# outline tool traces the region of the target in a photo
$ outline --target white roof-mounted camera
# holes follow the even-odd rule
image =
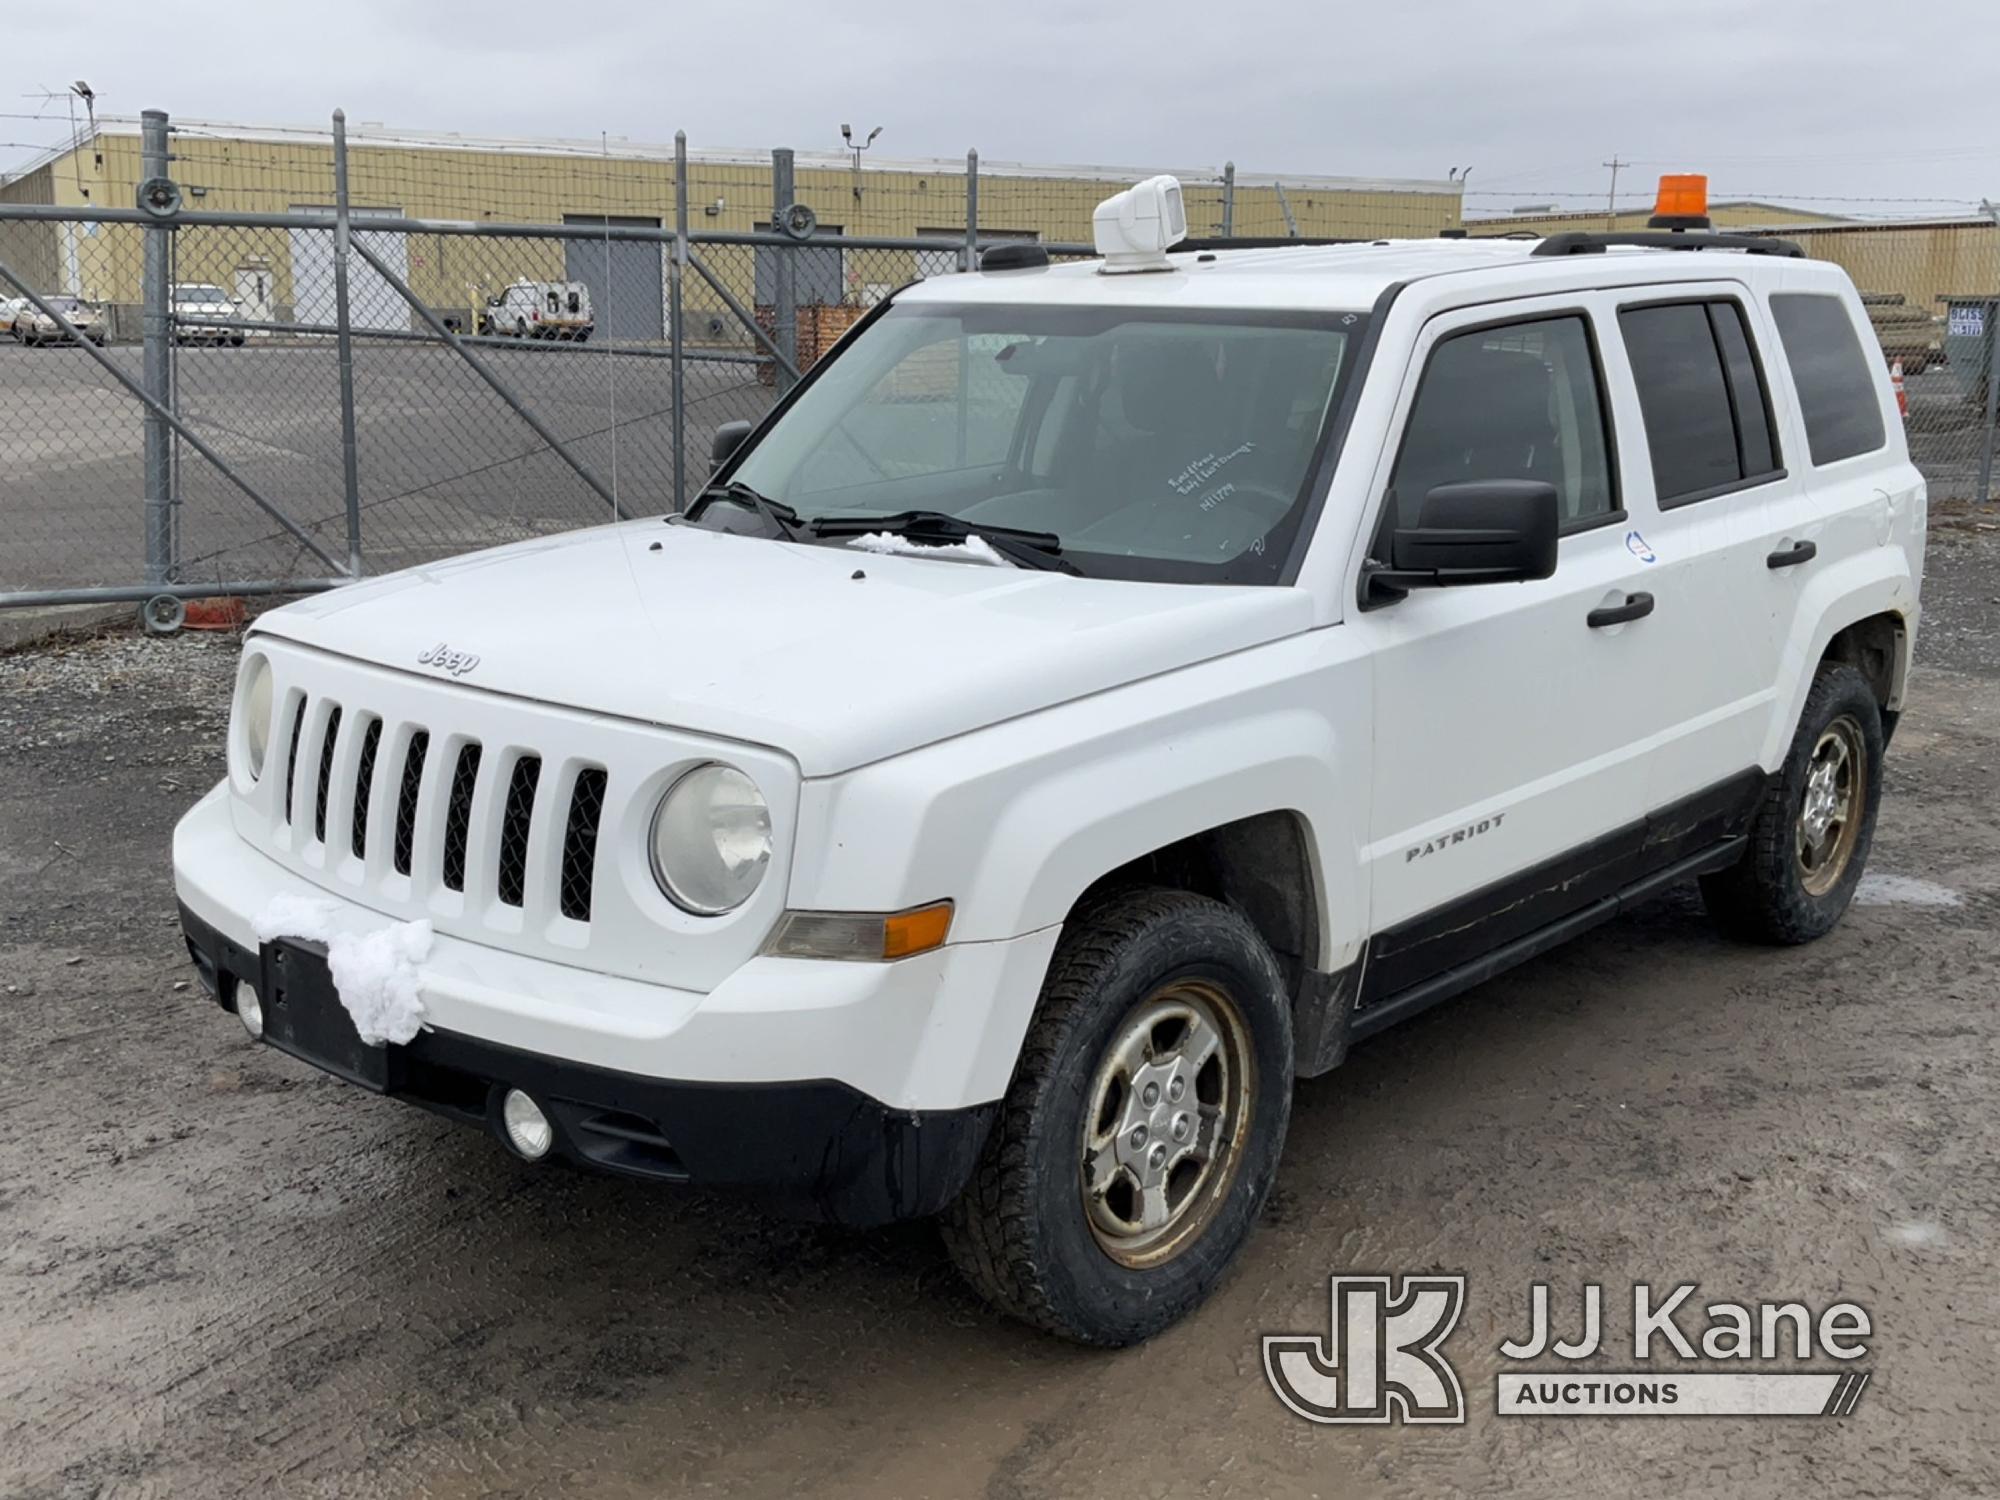
[[[1094,238],[1096,249],[1104,257],[1103,274],[1170,270],[1166,252],[1188,234],[1180,182],[1169,174],[1150,178],[1101,202],[1094,211]]]

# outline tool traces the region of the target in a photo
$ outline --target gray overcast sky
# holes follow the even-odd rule
[[[1983,195],[2000,200],[2000,10],[1991,1],[1733,0],[1412,0],[1367,6],[1238,0],[1088,6],[1077,1],[731,0],[620,5],[569,0],[355,0],[309,7],[278,0],[13,0],[5,26],[6,112],[62,111],[38,95],[85,78],[105,108],[264,124],[317,124],[338,104],[351,118],[416,129],[667,141],[681,127],[695,145],[837,148],[839,122],[884,126],[883,155],[954,156],[975,145],[989,159],[1193,166],[1233,159],[1247,171],[1443,177],[1449,167],[1472,165],[1470,209],[1492,210],[1605,187],[1613,152],[1637,164],[1621,183],[1645,195],[1661,170],[1708,170],[1717,196],[1877,200],[1849,206],[1867,215],[1972,209]],[[1,164],[64,136],[61,120],[0,119]]]

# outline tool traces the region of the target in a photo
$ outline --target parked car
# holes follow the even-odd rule
[[[480,334],[581,342],[587,342],[595,327],[588,285],[580,282],[521,281],[514,282],[499,295],[489,298],[478,316],[477,330]]]
[[[45,301],[59,312],[77,334],[102,348],[108,340],[108,320],[100,304],[65,294],[46,297]],[[15,312],[12,325],[14,335],[22,344],[35,347],[76,341],[60,323],[24,300]]]
[[[25,297],[0,299],[0,332],[13,333],[16,319],[21,309],[33,306]]]
[[[229,725],[227,776],[179,822],[172,851],[186,939],[205,989],[256,1038],[363,1087],[486,1129],[525,1163],[557,1158],[665,1186],[741,1187],[806,1214],[863,1225],[937,1214],[956,1265],[994,1305],[1071,1340],[1119,1346],[1157,1333],[1203,1300],[1257,1223],[1284,1147],[1294,1077],[1325,1074],[1358,1042],[1689,879],[1724,933],[1763,944],[1805,943],[1840,920],[1866,865],[1916,636],[1927,502],[1860,299],[1842,270],[1777,241],[1696,230],[1169,253],[1186,228],[1178,184],[1154,178],[1098,209],[1099,262],[1051,265],[1038,247],[1002,246],[979,272],[931,277],[889,296],[760,423],[718,431],[715,474],[690,509],[426,565],[262,614],[248,632]],[[1677,1037],[1688,1017],[1641,1018]]]
[[[190,283],[172,285],[170,296],[176,343],[242,346],[245,340],[244,330],[239,326],[241,322],[240,302],[220,287],[212,284]]]

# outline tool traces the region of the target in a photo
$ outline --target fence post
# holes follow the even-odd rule
[[[773,332],[777,345],[793,366],[797,367],[797,296],[795,250],[788,246],[773,249]],[[774,233],[781,233],[795,198],[794,152],[789,148],[773,149],[773,206],[771,223]],[[794,383],[782,365],[775,372],[775,386],[781,396]]]
[[[171,292],[172,227],[155,223],[146,229],[143,249],[142,288],[143,388],[164,411],[172,406]],[[171,426],[164,415],[148,407],[144,421],[145,551],[146,582],[150,586],[170,583],[174,569]],[[141,118],[142,180],[165,179],[170,175],[168,116],[163,110],[145,110]]]
[[[967,152],[965,245],[962,254],[961,270],[969,272],[978,269],[978,253],[977,244],[979,203],[978,152],[974,149]]]
[[[1236,169],[1232,160],[1224,164],[1222,183],[1222,207],[1220,235],[1224,239],[1233,237],[1233,217]]]
[[[2000,328],[1996,328],[1996,322],[2000,322],[2000,299],[1989,299],[1983,304],[1984,324],[1983,372],[1984,378],[1984,427],[1978,498],[1981,504],[1990,503],[1994,497],[1991,489],[1995,454],[1996,405],[2000,403],[2000,361],[1996,361],[1996,355],[2000,355]]]
[[[684,129],[675,135],[675,186],[676,232],[669,274],[670,321],[670,360],[674,441],[674,508],[677,514],[686,510],[686,453],[687,429],[685,393],[683,291],[688,249],[687,143]]]
[[[344,109],[335,109],[332,119],[335,200],[334,277],[337,353],[348,570],[352,576],[361,577],[362,567],[357,437],[354,392],[349,270],[351,240],[348,164]]]

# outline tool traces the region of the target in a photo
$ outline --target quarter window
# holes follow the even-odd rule
[[[1667,509],[1782,475],[1767,391],[1739,303],[1721,300],[1643,305],[1621,309],[1620,321],[1643,416],[1659,505]]]
[[[1775,294],[1770,302],[1801,407],[1812,462],[1818,467],[1883,447],[1885,436],[1880,403],[1871,372],[1846,305],[1832,294]]]
[[[1616,507],[1600,378],[1587,326],[1580,314],[1467,331],[1437,344],[1422,377],[1391,482],[1396,525],[1417,526],[1425,496],[1440,484],[1497,479],[1546,481],[1557,490],[1564,527],[1573,529],[1610,516]]]

